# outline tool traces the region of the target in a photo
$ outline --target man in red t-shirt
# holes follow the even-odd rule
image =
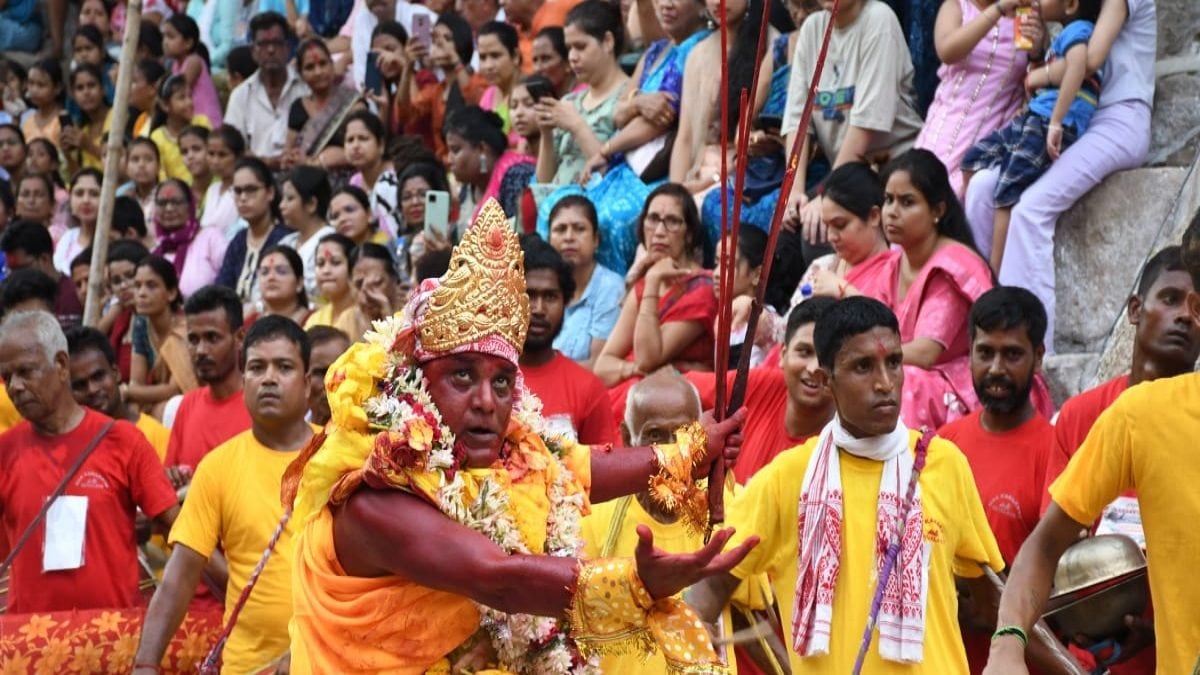
[[[242,396],[242,375],[239,365],[239,351],[244,336],[242,306],[239,297],[230,289],[216,285],[203,287],[187,299],[184,309],[187,322],[188,347],[197,379],[205,385],[186,394],[181,401],[173,423],[165,464],[172,482],[177,486],[187,484],[196,466],[209,451],[250,427],[251,421]]]
[[[1043,513],[1050,505],[1049,485],[1061,474],[1070,459],[1083,443],[1097,419],[1127,388],[1143,382],[1190,373],[1200,354],[1200,328],[1191,319],[1184,300],[1194,287],[1182,259],[1180,245],[1166,247],[1145,263],[1136,291],[1128,300],[1127,311],[1130,323],[1136,327],[1130,371],[1069,399],[1060,410],[1054,428],[1052,452],[1048,456],[1041,507]],[[1112,675],[1152,675],[1156,669],[1155,651],[1151,645],[1126,661],[1111,666]],[[1143,634],[1149,630],[1143,622],[1136,625]],[[1124,497],[1135,497],[1132,491]]]
[[[834,415],[834,403],[828,389],[820,384],[815,375],[818,365],[813,340],[813,331],[816,321],[836,300],[824,297],[814,297],[793,308],[789,315],[785,331],[785,340],[778,368],[753,368],[748,375],[744,404],[749,413],[742,431],[744,441],[733,471],[738,483],[743,484],[781,452],[801,444],[821,431]],[[713,373],[689,372],[684,376],[698,388],[705,410],[715,406],[716,379]],[[734,372],[727,373],[727,386],[732,387]]]
[[[138,567],[135,547],[134,516],[138,507],[166,531],[179,511],[174,491],[164,476],[157,455],[140,432],[125,420],[115,422],[78,470],[17,555],[11,573],[12,585],[7,602],[9,613],[48,612],[75,609],[117,608],[133,606],[138,599]],[[0,437],[0,525],[10,546],[16,543],[75,462],[111,418],[80,406],[71,395],[68,345],[56,318],[47,311],[11,313],[0,327],[0,374],[14,403],[24,420]]]
[[[973,384],[983,408],[941,428],[937,434],[957,444],[969,462],[990,526],[1006,564],[1012,562],[1024,541],[1037,525],[1047,457],[1051,447],[1053,431],[1049,422],[1036,410],[1030,398],[1034,377],[1041,368],[1047,319],[1043,304],[1029,291],[1016,287],[997,287],[982,295],[975,303],[968,318],[971,342],[970,360]],[[981,673],[988,659],[990,626],[982,625],[971,631],[964,625],[963,640],[972,674]]]
[[[531,312],[529,329],[519,365],[525,384],[543,402],[543,412],[552,433],[561,433],[574,437],[581,443],[591,445],[616,444],[618,440],[609,404],[608,392],[599,378],[553,348],[553,342],[562,328],[566,299],[573,296],[576,285],[569,265],[553,247],[535,235],[523,238],[526,287]]]

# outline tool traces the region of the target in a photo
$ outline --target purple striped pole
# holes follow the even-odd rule
[[[878,579],[877,588],[870,609],[868,620],[852,673],[857,675],[861,672],[877,621],[886,587],[898,559],[903,538],[905,525],[912,508],[919,477],[925,463],[928,446],[934,434],[933,430],[925,430],[915,449],[915,459],[908,487],[906,499],[897,529],[897,536],[889,545],[885,553],[884,565]]]

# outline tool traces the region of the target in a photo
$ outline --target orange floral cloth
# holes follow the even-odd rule
[[[145,614],[145,607],[123,609],[69,611],[40,614],[0,615],[0,675],[78,673],[119,673],[131,671]],[[162,662],[163,673],[194,673],[215,642],[221,630],[222,611],[218,605],[190,610],[172,641]]]

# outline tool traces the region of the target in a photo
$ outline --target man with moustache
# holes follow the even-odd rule
[[[204,385],[184,395],[175,417],[165,463],[170,478],[177,487],[187,484],[196,466],[209,451],[251,426],[251,420],[241,394],[243,381],[239,363],[239,352],[244,333],[241,301],[233,290],[221,286],[211,285],[202,288],[188,298],[184,305],[187,328],[188,347],[196,377]]]
[[[778,368],[759,367],[749,371],[744,402],[748,415],[743,431],[744,447],[733,470],[738,483],[744,484],[781,452],[804,443],[821,431],[834,415],[834,402],[816,374],[819,367],[813,343],[813,332],[817,319],[838,301],[828,297],[813,297],[794,307],[789,314]],[[715,405],[716,376],[712,373],[690,372],[685,375],[698,389],[705,408]],[[727,386],[732,388],[734,373],[728,373]]]
[[[617,442],[606,388],[597,376],[557,351],[552,344],[562,329],[566,300],[573,296],[575,284],[571,269],[556,250],[538,236],[530,235],[522,239],[521,246],[524,254],[526,293],[530,302],[530,323],[525,343],[519,362],[526,386],[542,400],[544,414],[553,433],[563,433],[585,445],[599,445]]]
[[[674,442],[647,448],[588,448],[549,433],[536,406],[527,405],[517,369],[530,316],[520,245],[497,201],[488,199],[452,254],[449,270],[440,280],[424,280],[400,314],[381,322],[334,365],[328,377],[332,421],[322,439],[289,469],[284,496],[298,524],[292,630],[292,673],[496,670],[525,674],[571,671],[586,664],[589,648],[606,651],[657,644],[679,672],[711,672],[717,660],[708,635],[675,595],[691,583],[734,566],[758,540],[754,538],[720,555],[732,532],[719,530],[707,546],[687,554],[671,554],[655,548],[651,531],[641,527],[634,558],[580,559],[579,520],[592,500],[599,502],[650,489],[653,498],[693,527],[704,530],[706,493],[696,482],[715,461],[732,461],[744,410],[722,423],[707,421],[674,431]]]
[[[437,22],[437,14],[422,4],[401,0],[368,0],[355,10],[350,20],[354,24],[351,42],[353,78],[356,86],[360,91],[364,89],[368,57],[373,33],[377,25],[383,21],[393,20],[400,24],[409,36],[413,36],[413,24],[415,16],[422,15],[429,17],[430,27]]]
[[[70,357],[70,386],[76,402],[115,419],[124,419],[134,424],[158,454],[160,461],[164,459],[169,443],[170,431],[157,420],[150,416],[136,411],[123,400],[120,390],[120,380],[115,353],[107,337],[95,328],[78,326],[65,331]]]
[[[859,296],[840,301],[818,318],[814,334],[821,386],[829,387],[838,414],[815,439],[782,453],[756,475],[728,506],[727,523],[738,531],[733,541],[756,532],[763,540],[731,573],[703,581],[686,596],[707,620],[713,620],[741,579],[767,572],[777,599],[792,673],[797,675],[851,672],[870,613],[883,557],[905,513],[899,557],[887,581],[874,638],[866,654],[864,673],[966,673],[967,663],[959,634],[956,577],[967,577],[971,587],[987,587],[980,565],[1004,566],[965,459],[953,443],[906,429],[899,417],[905,375],[898,322],[891,310],[876,300]],[[923,460],[915,492],[910,489],[911,477]]]
[[[306,331],[311,349],[309,364],[309,415],[311,423],[322,426],[330,420],[330,412],[325,387],[325,376],[328,369],[350,346],[351,341],[345,333],[335,327],[322,325],[310,328]]]
[[[170,527],[179,511],[175,494],[163,475],[159,459],[141,434],[125,420],[112,420],[100,412],[81,407],[70,394],[70,362],[67,341],[55,317],[45,310],[9,312],[0,326],[0,374],[23,420],[0,437],[0,539],[15,547],[46,502],[89,446],[94,446],[55,501],[42,524],[34,529],[13,562],[7,609],[12,614],[132,607],[138,603],[138,567],[135,544],[134,519],[138,507],[165,530]],[[46,545],[52,538],[58,546]]]
[[[308,87],[290,63],[291,40],[294,36],[286,18],[275,12],[261,12],[252,18],[249,25],[250,44],[257,71],[231,91],[225,112],[224,123],[241,131],[251,154],[260,158],[274,170],[278,170],[286,138],[286,122],[292,102],[311,93]]]
[[[309,347],[305,333],[293,320],[273,314],[257,320],[245,337],[245,400],[253,425],[209,453],[198,466],[182,510],[168,538],[174,547],[161,584],[148,607],[133,673],[156,673],[166,648],[179,627],[210,556],[220,548],[227,559],[226,620],[275,533],[284,511],[279,498],[284,471],[310,440],[315,430],[307,423]],[[285,526],[226,643],[223,654],[223,672],[256,673],[285,661],[289,646],[287,626],[291,615],[292,525]]]
[[[983,408],[940,428],[938,435],[955,443],[968,459],[990,526],[1005,562],[1010,563],[1038,521],[1046,462],[1051,451],[1053,428],[1029,400],[1034,378],[1041,368],[1047,319],[1043,305],[1035,295],[1019,287],[995,287],[979,297],[971,309],[968,319],[971,343],[970,359],[974,388]],[[994,626],[963,626],[963,639],[972,673],[981,673],[986,663],[990,634]]]

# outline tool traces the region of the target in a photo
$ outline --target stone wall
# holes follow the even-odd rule
[[[1152,129],[1152,143],[1147,163],[1151,165],[1189,166],[1200,145],[1200,71],[1200,38],[1200,0],[1157,0],[1158,40],[1158,57],[1160,61],[1191,62],[1198,64],[1179,72],[1161,77],[1157,82]]]

